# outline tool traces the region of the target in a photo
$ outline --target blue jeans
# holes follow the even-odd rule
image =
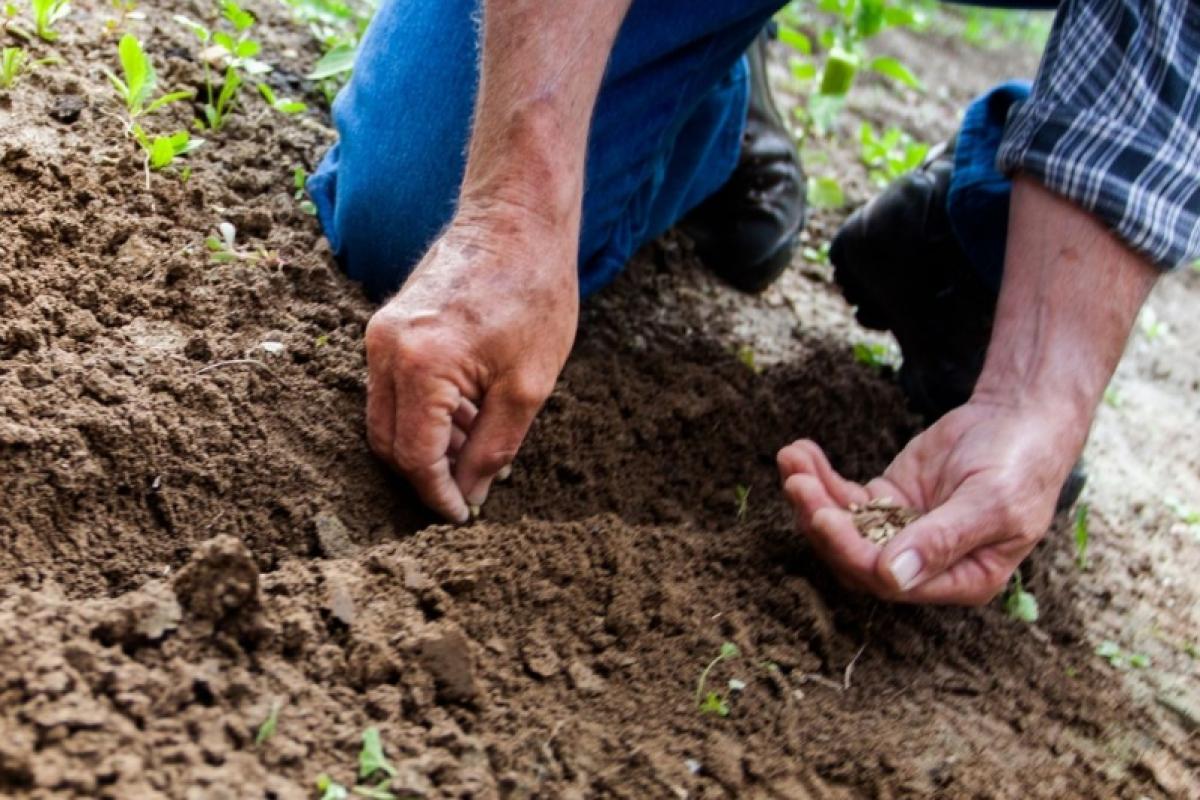
[[[665,231],[726,181],[737,163],[749,94],[745,50],[783,0],[635,0],[616,40],[595,108],[588,147],[579,258],[581,294],[586,296],[610,282],[638,248]],[[396,291],[452,215],[462,178],[478,76],[478,0],[384,0],[362,43],[352,80],[334,103],[333,116],[340,137],[307,183],[325,232],[339,263],[376,300]],[[994,261],[994,245],[978,247]],[[1007,183],[1002,204],[1007,214]]]

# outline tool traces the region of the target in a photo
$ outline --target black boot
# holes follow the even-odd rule
[[[698,256],[719,277],[742,292],[757,293],[768,287],[789,264],[806,218],[806,181],[793,140],[775,103],[767,81],[766,61],[769,36],[764,30],[749,49],[751,93],[740,159],[730,180],[683,220],[681,227],[694,242]]]
[[[946,204],[954,158],[954,141],[933,151],[921,167],[897,180],[871,202],[855,211],[837,233],[829,251],[835,278],[848,302],[856,307],[856,319],[867,328],[892,331],[904,356],[898,379],[912,407],[929,424],[968,400],[983,366],[998,297],[978,276],[951,230]],[[1076,464],[1060,492],[1058,511],[1067,510],[1077,500],[1087,478],[1081,462]]]

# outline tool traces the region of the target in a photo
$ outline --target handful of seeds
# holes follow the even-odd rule
[[[890,498],[875,498],[862,505],[851,503],[850,509],[855,526],[863,537],[881,546],[888,542],[906,526],[920,517],[921,513],[914,509],[900,506]]]

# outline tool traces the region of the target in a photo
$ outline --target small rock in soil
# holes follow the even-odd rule
[[[897,535],[902,529],[921,516],[920,512],[897,504],[889,498],[876,498],[869,501],[865,505],[851,504],[850,509],[855,526],[863,537],[879,545],[884,545]]]
[[[77,95],[60,95],[54,102],[49,110],[49,115],[58,122],[69,125],[77,122],[86,104],[83,98]]]
[[[572,685],[577,692],[584,696],[597,696],[603,694],[606,688],[605,681],[584,663],[580,661],[572,661],[567,668],[567,673]]]
[[[183,607],[196,616],[204,619],[219,620],[232,613],[258,605],[259,571],[250,553],[242,541],[224,534],[201,544],[190,561],[175,578],[174,585],[176,594]]]
[[[417,651],[422,663],[433,679],[438,699],[443,702],[455,704],[473,704],[479,693],[469,641],[464,633],[456,627],[448,625],[439,625],[419,640]]]
[[[332,558],[348,558],[353,556],[357,549],[352,540],[348,529],[337,515],[329,511],[322,511],[315,515],[314,522],[318,541],[322,555]]]

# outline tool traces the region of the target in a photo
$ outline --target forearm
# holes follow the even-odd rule
[[[975,392],[976,399],[1044,410],[1064,421],[1063,444],[1082,445],[1097,405],[1119,361],[1140,308],[1160,273],[1142,257],[1124,245],[1095,218],[1026,177],[1018,177],[1014,183],[1004,277],[986,362]]]
[[[479,90],[460,207],[484,214],[496,206],[515,208],[556,230],[578,232],[588,130],[605,66],[630,0],[484,0],[483,43]]]

